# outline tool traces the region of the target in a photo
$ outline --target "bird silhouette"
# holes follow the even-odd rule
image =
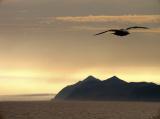
[[[103,34],[109,32],[114,32],[112,34],[119,36],[125,36],[130,34],[129,30],[134,29],[140,28],[143,29],[150,29],[147,27],[133,26],[134,27],[129,27],[125,29],[112,29],[105,31],[95,34],[95,36]]]

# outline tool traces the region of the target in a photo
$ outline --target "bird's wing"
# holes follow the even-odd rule
[[[116,29],[111,29],[106,31],[105,31],[95,34],[95,36],[98,35],[104,34],[104,33],[112,31],[114,32],[118,30]]]
[[[126,28],[126,30],[134,29],[139,28],[146,29],[150,29],[147,27],[135,26],[131,27]]]

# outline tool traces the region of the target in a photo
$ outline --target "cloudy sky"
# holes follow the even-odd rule
[[[160,0],[0,0],[0,94],[12,94],[45,93],[56,93],[65,86],[76,82],[83,79],[89,75],[93,75],[98,78],[105,79],[111,76],[115,75],[127,81],[144,81],[160,83]],[[124,28],[137,25],[151,28],[147,30],[133,30],[129,36],[121,38],[121,37],[114,36],[108,33],[97,37],[93,36],[95,33],[112,28]]]

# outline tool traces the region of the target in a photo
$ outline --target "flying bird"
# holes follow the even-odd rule
[[[125,36],[130,34],[129,30],[134,29],[140,28],[141,29],[150,29],[147,27],[133,26],[134,27],[129,27],[125,29],[112,29],[105,31],[95,34],[95,36],[103,34],[108,32],[112,32],[112,34],[119,36]]]

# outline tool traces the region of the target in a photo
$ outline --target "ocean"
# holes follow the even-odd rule
[[[8,101],[48,101],[54,98],[56,96],[53,94],[33,94],[29,95],[4,95],[0,96],[0,100],[1,102]]]

